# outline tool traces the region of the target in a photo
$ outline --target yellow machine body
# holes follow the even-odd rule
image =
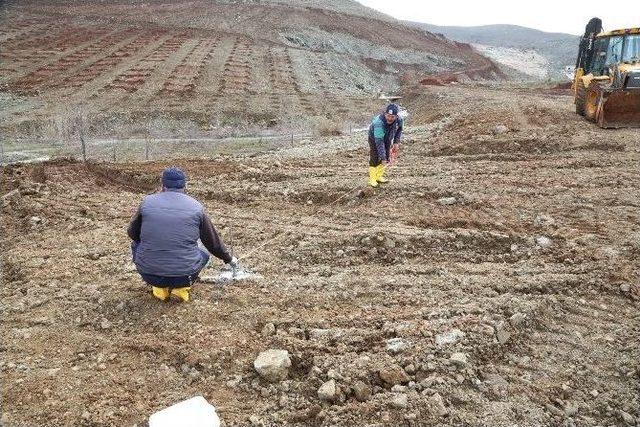
[[[598,33],[590,41],[593,54],[588,59],[583,61],[582,67],[576,67],[572,88],[574,92],[574,101],[577,113],[605,128],[632,127],[640,127],[640,28],[632,28]]]

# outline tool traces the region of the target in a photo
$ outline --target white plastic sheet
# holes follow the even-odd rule
[[[190,399],[183,401],[155,413],[150,416],[149,421],[149,427],[220,427],[220,420],[216,412],[215,407],[210,404],[201,396],[197,396]]]

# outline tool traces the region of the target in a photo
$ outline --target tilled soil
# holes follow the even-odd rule
[[[412,116],[399,161],[389,172],[390,182],[376,191],[365,190],[366,135],[317,140],[300,147],[229,157],[129,164],[83,164],[65,160],[3,168],[2,361],[2,426],[144,426],[150,413],[200,393],[216,406],[225,425],[372,426],[575,426],[635,425],[640,416],[638,403],[640,342],[640,193],[640,136],[633,130],[601,130],[573,115],[570,97],[554,93],[456,85],[423,89],[405,99]],[[198,284],[189,303],[155,301],[132,267],[125,227],[142,197],[156,188],[160,170],[172,163],[184,168],[190,177],[189,193],[203,202],[229,247],[264,279],[223,285]],[[267,383],[252,369],[255,356],[267,349],[287,349],[293,362],[285,382]],[[332,378],[338,386],[330,402],[319,400],[317,389]],[[215,275],[221,264],[213,261],[205,274]]]

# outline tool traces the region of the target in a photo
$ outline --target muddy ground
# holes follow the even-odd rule
[[[391,183],[374,191],[364,191],[366,164],[365,135],[316,140],[306,145],[216,158],[128,164],[84,164],[68,161],[7,167],[2,170],[2,358],[2,426],[144,426],[150,413],[200,393],[216,406],[225,426],[265,425],[330,426],[618,426],[639,424],[640,282],[640,137],[637,130],[602,130],[577,118],[569,97],[558,93],[459,85],[427,88],[405,101],[413,115],[399,162],[390,172]],[[155,301],[130,264],[126,224],[143,196],[155,189],[159,172],[170,163],[183,167],[191,177],[189,192],[204,203],[229,247],[264,279],[226,285],[198,284],[189,303]],[[272,384],[262,380],[252,367],[257,354],[266,349],[287,349],[293,361],[286,380]],[[332,378],[337,386],[327,402],[319,400],[318,388]],[[216,274],[221,264],[213,261],[206,274]]]

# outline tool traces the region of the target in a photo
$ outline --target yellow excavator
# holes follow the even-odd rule
[[[574,94],[576,113],[604,128],[640,127],[640,28],[633,28],[602,32],[602,20],[593,17],[587,24],[584,35],[581,39],[572,87]]]

